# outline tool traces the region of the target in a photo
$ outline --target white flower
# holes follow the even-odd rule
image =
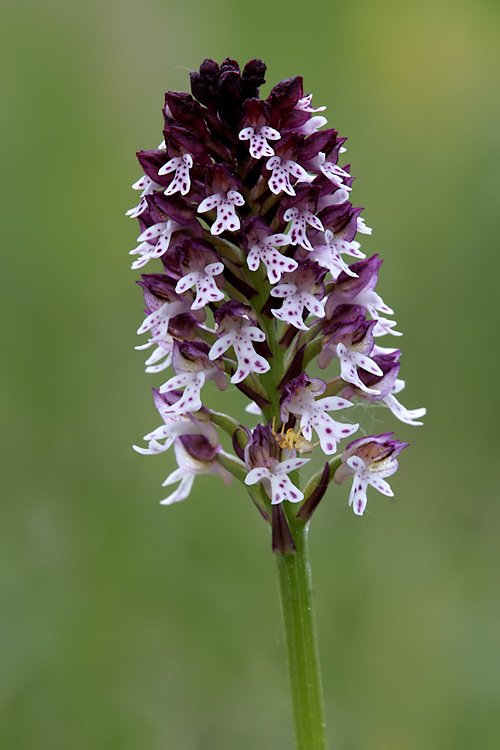
[[[290,182],[290,175],[298,178],[299,180],[308,181],[308,174],[299,164],[292,160],[282,160],[279,156],[275,155],[270,158],[266,164],[267,169],[273,171],[268,181],[269,189],[276,195],[283,191],[292,196],[296,195],[295,191]]]
[[[306,235],[307,224],[320,231],[324,231],[323,225],[319,218],[308,210],[300,210],[296,207],[292,207],[284,213],[284,221],[291,221],[291,226],[287,234],[288,240],[290,244],[295,245],[299,244],[309,251],[313,251],[314,249]]]
[[[139,203],[136,207],[129,209],[125,215],[135,218],[142,214],[147,209],[147,203],[146,196],[152,194],[157,190],[161,190],[162,186],[155,182],[149,176],[145,175],[132,185],[133,190],[142,190]]]
[[[287,257],[276,250],[274,246],[282,246],[290,244],[287,235],[283,234],[275,234],[264,239],[251,246],[247,256],[247,264],[250,270],[255,271],[258,269],[261,261],[266,265],[268,280],[273,284],[278,282],[283,274],[294,271],[298,266],[298,263],[293,259]]]
[[[141,243],[138,247],[132,250],[129,254],[134,255],[141,255],[139,259],[133,262],[131,268],[136,269],[143,267],[152,259],[160,258],[169,248],[172,233],[177,230],[183,228],[180,224],[169,218],[167,221],[158,223],[148,228],[139,236],[137,241]],[[148,241],[158,238],[155,244],[152,244]]]
[[[212,302],[224,299],[224,294],[216,285],[213,277],[219,275],[223,272],[225,266],[220,262],[206,264],[202,271],[192,271],[179,280],[175,288],[176,293],[180,294],[186,291],[191,287],[196,286],[197,296],[191,306],[191,310],[197,310]]]
[[[153,337],[148,341],[148,346],[154,343],[158,343],[164,340],[167,335],[169,323],[172,318],[180,314],[187,312],[191,309],[189,302],[181,301],[167,302],[161,305],[147,316],[137,331],[139,335],[149,330],[153,332]]]
[[[187,416],[181,416],[169,413],[161,407],[160,413],[165,423],[149,433],[142,438],[149,442],[148,448],[144,448],[139,446],[134,445],[133,447],[136,452],[145,455],[155,455],[167,451],[178,437],[182,435],[202,435],[207,438],[212,445],[216,446],[220,440],[216,428],[209,422],[203,422]],[[164,443],[160,443],[159,440],[164,440]]]
[[[361,380],[357,372],[357,366],[377,376],[382,377],[384,373],[374,360],[352,348],[347,348],[344,344],[339,342],[336,349],[341,365],[341,376],[343,380],[352,384],[369,394],[379,394],[380,390],[371,389],[366,386]]]
[[[304,307],[318,318],[325,317],[325,312],[323,304],[314,296],[308,290],[312,284],[308,281],[303,288],[292,283],[284,283],[276,286],[270,291],[271,296],[285,298],[282,307],[278,310],[272,309],[271,312],[276,318],[303,330],[310,330],[303,321],[303,313]]]
[[[238,192],[234,190],[230,190],[227,192],[215,193],[202,201],[198,208],[198,213],[203,213],[217,208],[217,218],[210,230],[212,235],[218,235],[227,230],[233,232],[240,228],[240,220],[235,211],[235,206],[242,206],[245,202],[243,196]]]
[[[372,228],[366,226],[364,218],[358,217],[357,220],[357,232],[370,235],[372,234]]]
[[[164,191],[165,195],[171,195],[180,192],[182,196],[190,192],[190,177],[189,170],[193,164],[192,156],[188,153],[184,153],[182,156],[174,157],[159,169],[158,174],[163,175],[175,171],[174,178],[170,184]]]
[[[344,184],[343,180],[350,177],[349,173],[344,170],[340,167],[332,162],[327,162],[325,154],[322,152],[318,152],[318,165],[323,175],[338,187],[342,187],[346,190],[351,192],[352,188]]]
[[[389,314],[394,314],[394,312],[389,306],[385,304],[381,297],[373,290],[368,290],[364,289],[357,295],[350,300],[350,304],[365,306],[373,320],[377,321],[372,334],[377,337],[387,334],[398,336],[404,335],[402,333],[392,329],[398,322],[386,318],[380,315],[380,313]]]
[[[310,258],[329,270],[334,280],[336,280],[342,271],[353,277],[358,276],[345,262],[341,256],[341,252],[356,258],[366,258],[365,254],[360,251],[360,244],[357,242],[348,242],[339,238],[334,238],[334,233],[326,229],[325,234],[326,245],[316,245],[310,255]]]
[[[352,506],[356,515],[362,515],[367,503],[367,499],[366,492],[368,485],[375,487],[378,491],[387,496],[392,497],[394,494],[389,484],[382,477],[392,475],[394,471],[391,466],[384,471],[370,471],[370,467],[367,467],[364,460],[358,456],[352,456],[345,461],[354,472],[354,475],[349,498],[349,505]]]
[[[237,323],[232,323],[229,331],[223,334],[211,348],[208,356],[212,360],[217,359],[232,346],[237,357],[238,367],[230,382],[234,384],[243,381],[252,371],[261,374],[271,369],[269,363],[254,351],[252,341],[262,342],[266,340],[265,334],[248,320],[241,317]]]
[[[173,338],[167,333],[162,341],[155,341],[151,339],[145,344],[134,347],[137,350],[145,350],[156,344],[156,348],[145,362],[146,366],[145,372],[152,374],[155,374],[164,370],[170,366],[172,360]]]
[[[301,459],[295,458],[282,462],[275,461],[271,468],[259,467],[252,469],[245,478],[245,484],[250,485],[263,482],[265,489],[270,489],[271,501],[273,505],[278,504],[286,500],[293,502],[300,502],[304,497],[303,493],[293,485],[287,474],[295,470],[309,461],[311,459]]]
[[[180,482],[178,488],[170,495],[159,503],[166,506],[183,500],[189,496],[194,482],[195,476],[201,474],[213,473],[218,475],[227,487],[231,483],[232,479],[231,473],[219,463],[216,458],[210,461],[205,461],[197,459],[190,454],[184,447],[180,440],[174,440],[174,447],[178,468],[171,473],[163,483],[162,486],[167,486]],[[222,449],[218,453],[223,453]]]
[[[312,94],[310,94],[305,96],[298,100],[297,104],[295,105],[295,109],[296,109],[312,113],[323,111],[326,109],[326,106],[322,106],[314,109],[311,105],[312,98]]]
[[[426,414],[426,408],[424,407],[412,410],[406,409],[395,397],[393,393],[397,393],[404,389],[405,385],[405,381],[397,379],[394,385],[392,392],[382,400],[389,408],[394,415],[401,421],[413,426],[418,426],[424,424],[419,421],[415,421]]]
[[[283,409],[284,413],[288,412],[301,417],[300,426],[304,438],[310,441],[312,437],[312,430],[315,430],[320,440],[321,447],[325,454],[330,455],[335,453],[338,442],[350,436],[357,431],[359,424],[351,425],[334,421],[326,412],[346,408],[353,406],[351,402],[345,399],[337,397],[331,397],[315,400],[313,393],[305,387],[300,387],[295,391],[290,402]]]
[[[250,140],[249,149],[251,156],[257,160],[264,156],[271,156],[275,154],[274,150],[266,140],[278,140],[282,137],[278,131],[268,126],[264,126],[257,130],[250,126],[241,130],[238,136],[240,140]]]

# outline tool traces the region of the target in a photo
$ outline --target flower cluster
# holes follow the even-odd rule
[[[197,474],[217,473],[226,484],[234,477],[244,482],[263,516],[281,529],[286,522],[281,503],[299,503],[297,515],[307,521],[332,479],[339,483],[352,477],[351,505],[358,516],[364,512],[368,484],[387,495],[393,494],[385,479],[397,469],[396,455],[407,445],[392,438],[392,433],[353,440],[337,458],[338,445],[355,434],[360,425],[345,421],[344,413],[357,402],[385,404],[403,423],[418,424],[426,409],[408,410],[394,396],[405,386],[399,377],[401,351],[377,344],[383,335],[399,336],[391,311],[375,290],[381,262],[376,255],[367,258],[360,248],[359,236],[372,233],[351,201],[353,178],[349,164],[338,165],[346,141],[332,128],[325,128],[324,107],[314,108],[299,76],[279,82],[264,101],[258,97],[266,68],[261,60],[252,60],[241,70],[236,62],[227,58],[221,65],[207,59],[191,77],[191,93],[168,92],[165,97],[163,141],[157,149],[137,153],[144,175],[132,186],[141,192],[138,205],[126,213],[139,220],[140,230],[132,269],[144,268],[153,259],[161,263],[161,272],[143,273],[140,281],[145,301],[145,318],[137,332],[149,337],[138,349],[153,349],[145,363],[147,373],[174,370],[154,393],[155,405],[164,423],[144,437],[149,447],[135,450],[151,455],[173,448],[179,466],[163,484],[180,483],[176,491],[161,502],[168,504],[186,498]],[[248,399],[247,410],[263,419],[252,431],[240,425],[240,420],[210,408],[202,391],[209,379],[222,391],[231,383]],[[308,465],[314,451],[326,455],[326,465],[299,490],[297,471]],[[221,448],[219,429],[232,435],[233,453]],[[324,371],[324,378],[312,377],[312,369]]]

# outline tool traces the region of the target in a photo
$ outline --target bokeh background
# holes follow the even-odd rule
[[[394,501],[373,493],[365,516],[359,520],[347,506],[348,487],[334,489],[321,504],[311,528],[312,561],[331,750],[496,750],[500,745],[498,391],[498,255],[500,8],[494,0],[423,0],[418,3],[360,0],[355,3],[208,2],[5,0],[0,24],[2,273],[2,449],[0,747],[10,750],[286,750],[292,745],[283,638],[268,530],[238,485],[224,489],[215,477],[201,477],[190,500],[170,508],[159,507],[162,480],[173,468],[172,457],[143,458],[130,447],[158,423],[149,388],[161,382],[143,374],[143,355],[133,351],[143,308],[127,252],[136,244],[137,224],[123,215],[138,197],[129,187],[140,175],[134,151],[159,144],[164,90],[188,90],[188,73],[206,57],[263,58],[269,67],[264,95],[280,79],[301,73],[316,106],[326,103],[329,123],[349,138],[347,156],[357,177],[354,195],[374,233],[362,249],[383,255],[380,289],[404,332],[402,376],[408,381],[402,400],[408,408],[429,407],[425,428],[406,428],[381,409],[363,416],[367,431],[393,430],[411,443],[393,480]],[[231,390],[224,402],[239,410],[239,395]]]

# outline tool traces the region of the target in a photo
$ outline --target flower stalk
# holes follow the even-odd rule
[[[326,750],[327,746],[323,692],[322,687],[313,601],[313,595],[308,550],[308,538],[309,522],[304,523],[294,518],[289,506],[286,514],[290,530],[294,538],[296,550],[295,554],[276,554],[276,559],[280,599],[284,628],[290,690],[291,694],[296,750]]]

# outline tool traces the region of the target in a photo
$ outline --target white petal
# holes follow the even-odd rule
[[[138,242],[142,242],[153,239],[160,236],[167,227],[167,222],[162,222],[154,225],[148,228],[141,233],[137,240]]]
[[[389,484],[384,480],[377,476],[370,473],[369,479],[368,480],[369,484],[376,488],[378,491],[387,496],[395,496]]]
[[[209,196],[202,201],[199,206],[197,210],[200,213],[206,212],[215,208],[219,205],[223,197],[222,194],[214,194]]]
[[[358,456],[354,455],[346,460],[347,465],[351,467],[356,473],[358,473],[365,470],[366,466],[365,461]]]
[[[191,491],[195,476],[191,474],[186,474],[183,470],[183,477],[176,491],[160,502],[160,504],[165,505],[173,504],[173,503],[181,501],[188,497]],[[173,483],[167,480],[162,486]]]
[[[249,126],[245,128],[240,131],[238,136],[240,140],[249,140],[254,133],[254,128]]]
[[[257,467],[249,472],[245,478],[244,483],[248,485],[254,484],[258,482],[263,478],[268,478],[271,476],[271,472],[265,467]]]

